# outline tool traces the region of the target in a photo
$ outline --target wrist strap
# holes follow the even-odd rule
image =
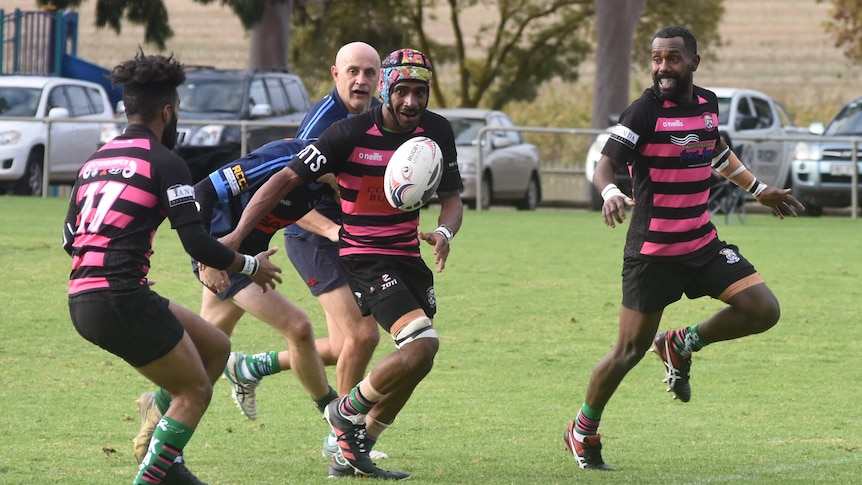
[[[626,197],[625,194],[614,184],[612,183],[605,186],[601,193],[602,198],[605,202],[609,200],[614,197],[620,196],[622,197]]]
[[[442,235],[449,243],[453,239],[454,235],[451,230],[446,225],[442,224],[434,230],[434,233]]]
[[[238,272],[245,275],[254,276],[259,268],[259,261],[255,257],[248,255],[243,255],[244,263],[242,269]]]

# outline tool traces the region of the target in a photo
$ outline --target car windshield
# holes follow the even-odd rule
[[[41,93],[41,89],[36,88],[10,87],[0,87],[0,116],[17,117],[27,117],[31,118],[36,116]]]
[[[243,92],[243,86],[241,81],[227,81],[223,80],[203,81],[195,80],[186,83],[178,87],[178,93],[180,97],[180,111],[187,113],[211,113],[215,112],[238,113],[242,106],[242,97],[236,94]]]
[[[857,102],[852,102],[844,107],[829,124],[826,128],[824,135],[830,136],[853,135],[862,134],[862,101]]]
[[[475,146],[479,131],[485,126],[484,120],[477,119],[455,118],[449,118],[455,137],[455,144],[465,146]]]

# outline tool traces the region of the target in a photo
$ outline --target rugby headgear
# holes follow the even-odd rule
[[[390,99],[392,90],[397,83],[404,80],[422,81],[430,88],[433,69],[430,62],[422,52],[408,48],[394,51],[383,60],[380,71],[379,82],[379,92],[384,105],[389,106]]]

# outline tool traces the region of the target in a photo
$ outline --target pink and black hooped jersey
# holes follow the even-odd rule
[[[419,211],[403,212],[390,206],[384,194],[383,176],[390,157],[402,143],[415,136],[427,136],[439,144],[443,155],[444,171],[438,192],[460,191],[462,187],[451,124],[443,117],[430,111],[425,111],[419,126],[413,131],[396,133],[383,129],[382,106],[376,106],[366,113],[337,122],[325,131],[318,140],[304,149],[289,165],[304,181],[312,181],[326,173],[336,173],[341,198],[342,224],[340,255],[372,254],[420,257],[418,235]]]
[[[167,216],[173,228],[200,220],[190,174],[184,161],[162,145],[158,138],[142,125],[130,125],[123,134],[106,144],[85,162],[73,187],[64,227],[64,247],[73,257],[69,286],[69,295],[98,290],[131,290],[146,284],[155,232]]]
[[[694,86],[695,103],[680,105],[659,98],[651,87],[621,115],[619,124],[615,127],[603,153],[620,162],[627,162],[632,176],[632,189],[635,200],[625,250],[626,255],[652,259],[683,260],[694,258],[709,250],[711,244],[717,242],[717,234],[707,208],[712,172],[711,163],[719,139],[717,98],[711,91]]]

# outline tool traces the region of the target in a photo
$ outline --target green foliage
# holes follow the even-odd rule
[[[722,40],[718,31],[718,27],[725,11],[723,2],[712,0],[668,0],[664,1],[648,1],[644,12],[638,25],[633,47],[633,65],[638,69],[647,69],[650,56],[651,42],[656,32],[665,27],[675,25],[684,26],[694,33],[698,41],[698,47],[699,55],[709,51],[709,47],[717,47],[722,45]],[[713,55],[710,62],[717,62],[717,58]]]
[[[835,47],[844,47],[845,56],[857,64],[862,63],[862,3],[856,0],[828,0],[833,4],[830,13],[830,20],[824,22],[824,29],[835,37]],[[818,4],[827,0],[817,0]]]
[[[324,0],[315,2],[297,2],[292,18],[291,47],[290,57],[292,69],[302,77],[315,98],[327,93],[333,88],[329,68],[333,64],[336,52],[342,45],[354,41],[364,41],[375,47],[382,57],[394,50],[414,43],[411,25],[404,16],[392,14],[404,9],[399,0],[365,0],[359,9],[356,3],[333,0]]]

